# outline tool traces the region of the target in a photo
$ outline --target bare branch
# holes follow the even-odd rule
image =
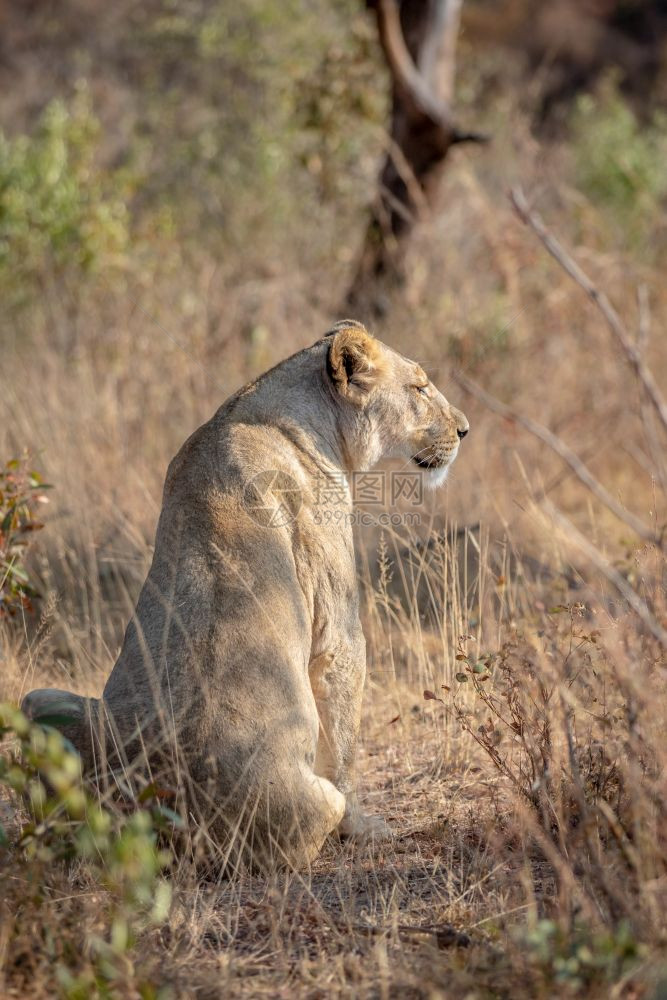
[[[633,369],[640,380],[646,393],[657,412],[664,429],[667,430],[667,402],[662,395],[653,375],[645,362],[640,349],[629,335],[618,314],[604,293],[600,291],[553,235],[547,229],[538,213],[531,210],[521,187],[514,187],[511,192],[511,201],[520,219],[533,230],[551,255],[584,291],[599,309]]]
[[[452,146],[465,142],[485,142],[488,136],[456,126],[444,97],[448,79],[453,82],[455,49],[461,0],[366,0],[366,7],[374,12],[379,39],[392,81],[391,142],[380,170],[378,194],[372,206],[361,251],[346,297],[346,305],[358,314],[383,315],[390,306],[392,295],[406,280],[406,250],[410,236],[419,217],[435,207],[445,160]]]
[[[456,50],[462,4],[463,0],[435,0],[431,26],[423,45],[418,65],[420,72],[429,85],[432,91],[444,103],[450,106],[454,96],[454,84],[456,64]]]
[[[641,419],[654,467],[650,472],[656,475],[663,489],[667,495],[667,472],[664,461],[664,449],[659,441],[653,419],[653,415],[645,394],[643,394],[640,401]],[[638,322],[637,349],[641,355],[645,356],[649,341],[651,330],[651,319],[650,304],[646,285],[642,284],[637,289]]]
[[[597,479],[569,446],[547,428],[528,417],[519,414],[484,390],[462,373],[455,373],[452,377],[464,390],[482,402],[487,408],[503,417],[516,423],[543,442],[562,459],[567,463],[577,477],[613,514],[642,539],[662,547],[664,541],[651,528],[621,505]]]
[[[428,210],[428,202],[411,165],[400,146],[386,130],[383,134],[383,141],[386,147],[388,155],[391,159],[398,174],[403,181],[413,204],[419,215],[426,215]]]
[[[573,542],[584,554],[587,558],[617,590],[642,620],[649,630],[662,645],[667,647],[667,632],[652,614],[646,605],[627,581],[611,564],[606,561],[596,547],[589,542],[575,527],[570,520],[554,507],[549,501],[545,500],[543,504],[548,514],[563,530],[568,540]]]
[[[650,304],[647,287],[644,283],[638,286],[636,293],[637,298],[638,318],[637,348],[640,353],[645,352],[649,340],[651,324],[651,317]]]
[[[454,129],[445,110],[436,99],[413,61],[405,41],[400,21],[399,9],[396,0],[379,0],[376,7],[379,39],[396,88],[400,93],[406,108],[414,117],[427,117],[433,121],[440,122],[450,129]]]
[[[466,142],[483,143],[489,141],[489,136],[482,133],[458,128],[452,120],[447,102],[436,95],[414,62],[406,44],[401,24],[397,0],[378,0],[372,5],[376,11],[380,43],[395,86],[400,95],[407,114],[416,119],[425,118],[441,128],[451,145]],[[442,58],[448,63],[446,71],[451,82],[442,86],[453,88],[455,50],[458,27],[460,0],[440,0],[440,6],[446,8],[451,7],[451,11],[438,18],[441,43],[431,54],[430,59],[442,48]]]

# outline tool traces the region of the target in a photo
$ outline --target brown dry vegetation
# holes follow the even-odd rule
[[[166,923],[143,933],[105,984],[64,987],[57,967],[86,976],[96,935],[107,936],[105,892],[84,864],[26,863],[18,846],[0,847],[0,997],[94,996],[257,997],[664,997],[667,979],[667,797],[664,734],[667,670],[664,647],[610,580],[609,566],[633,589],[657,626],[667,627],[666,562],[659,544],[643,542],[589,492],[560,459],[515,423],[492,414],[455,383],[457,369],[567,443],[620,504],[660,536],[667,519],[666,434],[600,313],[517,219],[506,193],[519,180],[550,226],[616,307],[664,388],[667,369],[664,194],[639,187],[619,192],[614,173],[586,175],[591,146],[619,124],[619,98],[609,89],[566,142],[538,144],[512,92],[487,93],[498,64],[489,56],[489,67],[462,73],[462,100],[478,101],[494,135],[492,150],[455,151],[448,166],[439,212],[421,224],[410,253],[408,286],[375,334],[421,362],[450,399],[466,411],[472,428],[445,489],[427,499],[421,530],[359,534],[369,675],[359,768],[361,801],[388,819],[397,840],[379,849],[329,843],[312,871],[261,880],[248,874],[203,883],[184,860],[170,870],[175,897]],[[3,311],[0,410],[0,458],[29,449],[52,490],[45,529],[32,545],[31,564],[45,597],[34,613],[0,623],[0,701],[17,702],[32,686],[51,685],[96,695],[102,688],[148,565],[166,464],[182,441],[238,384],[318,337],[336,317],[363,230],[363,212],[383,147],[380,127],[364,123],[366,147],[341,188],[312,159],[274,222],[269,197],[231,217],[239,232],[216,246],[216,217],[201,241],[151,215],[117,270],[102,269],[80,281],[45,264],[31,304]],[[88,64],[105,128],[125,119],[113,106],[109,81]],[[0,815],[12,838],[23,813],[5,797]],[[2,98],[21,131],[30,118],[16,99]],[[185,176],[177,190],[188,203],[198,197]],[[132,86],[145,86],[132,63]],[[117,90],[131,104],[131,85]]]

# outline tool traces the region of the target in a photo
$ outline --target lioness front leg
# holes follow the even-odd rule
[[[383,839],[391,836],[391,832],[382,818],[365,815],[358,805],[356,789],[355,762],[360,727],[363,690],[366,669],[365,654],[365,641],[360,630],[354,641],[333,653],[321,654],[310,665],[310,676],[320,721],[320,732],[316,751],[315,773],[330,780],[346,799],[345,813],[338,827],[338,832],[345,836],[357,836]]]

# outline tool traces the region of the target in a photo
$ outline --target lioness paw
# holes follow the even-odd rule
[[[390,840],[394,838],[394,833],[382,817],[367,815],[357,811],[344,817],[338,828],[338,832],[341,837],[353,839],[365,842],[381,842]]]

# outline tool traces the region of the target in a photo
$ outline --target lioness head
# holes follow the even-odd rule
[[[351,467],[359,469],[369,468],[383,456],[407,459],[425,471],[427,485],[436,486],[443,482],[469,427],[468,420],[462,412],[451,405],[432,383],[420,366],[373,338],[359,322],[344,319],[328,333],[327,373],[339,407],[339,425],[344,437]]]

